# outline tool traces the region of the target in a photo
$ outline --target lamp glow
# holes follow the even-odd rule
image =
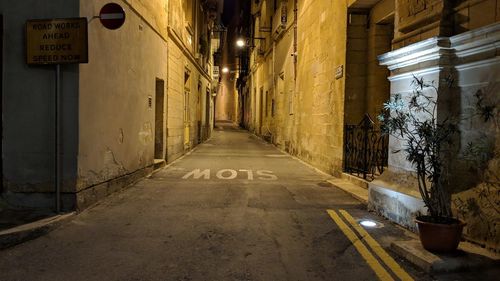
[[[245,46],[246,45],[244,40],[241,38],[240,38],[236,41],[236,45],[241,48]]]
[[[369,227],[376,227],[377,225],[377,223],[373,221],[369,220],[364,220],[360,221],[360,223],[362,226]]]
[[[222,69],[222,73],[228,73],[229,72],[229,68],[227,67],[223,67]]]

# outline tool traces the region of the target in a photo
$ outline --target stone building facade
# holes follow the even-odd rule
[[[440,92],[438,115],[465,114],[470,108],[475,93],[481,92],[494,104],[498,104],[500,21],[500,0],[344,0],[338,1],[260,0],[252,2],[253,28],[252,37],[265,38],[255,40],[250,59],[251,71],[244,88],[245,112],[243,119],[246,127],[273,143],[280,148],[335,176],[343,176],[344,169],[345,125],[355,125],[368,113],[377,127],[376,116],[392,93],[411,93],[411,82],[414,75],[433,82]],[[470,225],[465,231],[468,239],[498,250],[500,237],[498,202],[499,175],[498,160],[499,143],[498,126],[480,124],[479,119],[460,124],[460,135],[450,170],[450,182],[454,187],[453,199],[455,212]],[[386,170],[369,185],[369,208],[413,230],[413,219],[417,214],[426,212],[419,195],[412,168],[402,153],[390,153],[401,148],[402,143],[390,136]],[[460,158],[468,143],[479,137],[487,140],[490,152],[483,178],[468,172],[467,164]],[[487,192],[488,200],[480,199]]]
[[[62,208],[66,210],[83,209],[109,194],[121,189],[138,179],[151,173],[154,168],[176,159],[210,136],[213,126],[212,67],[211,30],[218,19],[222,2],[214,0],[185,1],[181,0],[157,0],[145,1],[125,0],[115,1],[124,9],[126,17],[124,25],[116,30],[107,30],[96,17],[107,1],[101,0],[42,1],[25,0],[12,2],[3,1],[0,5],[3,50],[2,55],[2,197],[13,205],[33,207],[50,207],[54,205],[55,128],[54,65],[27,66],[25,56],[25,24],[27,20],[83,17],[88,20],[88,45],[89,63],[61,66],[61,104],[58,110],[61,122],[61,136]]]

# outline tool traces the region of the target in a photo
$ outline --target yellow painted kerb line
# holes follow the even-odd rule
[[[394,280],[392,277],[378,261],[370,252],[366,247],[356,235],[344,222],[335,211],[331,210],[327,210],[327,212],[330,216],[335,222],[352,243],[361,255],[379,278],[379,279],[384,281],[389,280]]]
[[[381,247],[379,243],[370,236],[365,229],[361,227],[347,211],[343,210],[339,210],[340,214],[345,218],[367,243],[372,250],[392,271],[396,276],[402,280],[414,280],[393,258]]]

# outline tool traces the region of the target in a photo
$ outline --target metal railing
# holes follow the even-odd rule
[[[388,157],[388,136],[381,134],[380,130],[376,130],[375,125],[369,114],[366,114],[359,124],[355,125],[345,125],[344,132],[344,172],[357,176],[369,181],[372,181],[376,176],[381,174],[387,165]]]

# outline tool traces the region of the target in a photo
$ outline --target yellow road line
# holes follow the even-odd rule
[[[344,216],[344,217],[361,236],[372,250],[392,271],[396,276],[402,280],[415,280],[382,248],[380,244],[371,237],[364,228],[361,227],[347,211],[343,210],[339,210],[340,214]]]
[[[334,221],[348,238],[367,263],[372,269],[378,277],[379,279],[384,281],[389,280],[394,280],[390,274],[387,271],[370,252],[366,247],[356,235],[347,225],[334,210],[327,210],[327,212]]]

